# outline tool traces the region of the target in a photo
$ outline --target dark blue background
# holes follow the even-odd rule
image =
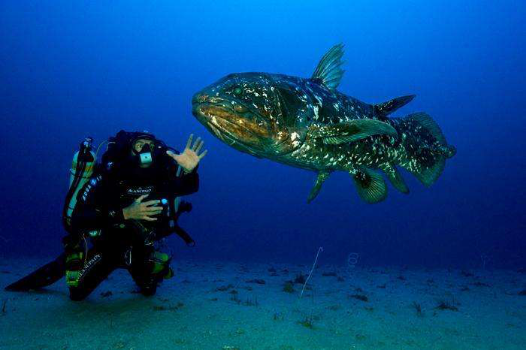
[[[360,252],[359,263],[456,267],[481,267],[480,255],[489,256],[487,267],[521,267],[525,261],[525,5],[522,1],[192,1],[140,2],[2,1],[0,5],[0,113],[2,124],[0,139],[1,188],[0,229],[0,254],[50,255],[58,253],[63,232],[60,219],[72,156],[84,136],[91,135],[99,142],[121,129],[150,131],[180,149],[191,132],[205,137],[209,151],[200,168],[201,192],[191,197],[195,210],[181,222],[195,236],[199,246],[189,251],[176,238],[169,241],[179,256],[217,259],[310,262],[319,246],[324,246],[321,263],[345,263],[349,252]],[[389,198],[381,204],[368,205],[360,201],[348,174],[333,174],[314,203],[305,202],[316,175],[239,153],[213,138],[191,115],[190,97],[198,90],[231,72],[262,71],[309,77],[321,57],[334,43],[346,44],[346,72],[339,90],[367,102],[379,102],[414,92],[418,97],[397,115],[424,110],[434,117],[458,152],[436,184],[427,190],[408,173],[404,173],[412,192],[407,197],[390,188]]]

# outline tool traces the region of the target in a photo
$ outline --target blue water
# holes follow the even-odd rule
[[[349,253],[358,253],[358,267],[389,266],[440,269],[517,270],[525,268],[526,243],[525,132],[525,5],[520,1],[342,1],[137,1],[87,2],[55,1],[4,1],[0,3],[0,78],[0,165],[0,255],[5,258],[54,256],[60,252],[62,235],[61,213],[73,154],[86,135],[100,142],[121,130],[148,130],[172,146],[182,150],[190,133],[204,137],[209,152],[200,165],[201,188],[197,194],[187,197],[195,209],[180,221],[198,243],[192,250],[175,237],[168,241],[178,261],[284,262],[310,265],[318,248],[323,247],[319,264],[346,265]],[[425,110],[440,125],[449,143],[458,149],[436,184],[427,189],[406,171],[404,177],[411,190],[407,196],[389,186],[388,200],[371,206],[360,200],[348,174],[334,172],[313,204],[305,203],[316,174],[240,153],[214,138],[191,114],[191,95],[223,76],[235,72],[257,71],[309,77],[325,52],[336,43],[345,43],[346,71],[338,91],[373,104],[412,93],[418,97],[393,116]]]
[[[0,152],[2,161],[0,231],[5,240],[0,252],[33,255],[60,251],[61,225],[60,216],[72,155],[83,138],[91,135],[98,143],[121,129],[151,131],[176,148],[182,148],[190,132],[204,137],[209,153],[200,167],[201,191],[190,198],[196,210],[182,222],[200,244],[192,253],[182,248],[180,254],[199,258],[305,260],[323,245],[325,261],[344,262],[349,251],[361,253],[361,263],[440,266],[480,266],[482,254],[488,257],[487,267],[519,268],[525,261],[525,33],[524,5],[516,1],[430,2],[336,1],[247,2],[227,1],[74,3],[57,1],[49,2],[3,2],[0,6],[3,43],[0,49],[0,108],[3,123]],[[217,141],[191,115],[190,97],[198,90],[231,72],[260,71],[309,77],[323,54],[336,43],[346,44],[346,73],[338,90],[367,102],[380,102],[406,94],[418,94],[415,100],[395,115],[426,110],[440,125],[449,142],[459,150],[435,185],[428,190],[408,173],[404,175],[412,192],[407,197],[391,188],[387,201],[373,206],[362,203],[347,174],[333,174],[314,203],[307,205],[306,199],[316,175],[242,154]]]

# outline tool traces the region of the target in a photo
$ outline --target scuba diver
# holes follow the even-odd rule
[[[195,242],[177,223],[180,214],[192,210],[190,205],[179,197],[197,192],[199,187],[198,164],[208,151],[201,152],[204,143],[199,137],[194,143],[191,135],[183,152],[179,153],[148,132],[130,132],[120,131],[116,136],[109,139],[107,150],[102,157],[102,162],[96,163],[98,156],[91,151],[92,138],[87,138],[74,158],[69,190],[63,212],[63,222],[68,234],[63,240],[65,251],[58,258],[6,288],[11,291],[27,291],[41,288],[54,283],[65,275],[71,300],[83,300],[117,268],[124,268],[128,270],[144,296],[154,295],[161,280],[174,276],[170,266],[171,256],[157,250],[157,242],[175,232],[191,247]]]

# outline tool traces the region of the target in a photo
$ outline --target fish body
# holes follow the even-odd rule
[[[239,150],[257,157],[270,159],[287,165],[318,172],[318,178],[307,201],[314,200],[331,171],[346,171],[352,176],[361,198],[370,203],[382,201],[387,195],[386,184],[377,170],[382,171],[396,188],[406,194],[409,190],[397,169],[398,165],[408,170],[428,187],[441,175],[446,159],[455,155],[455,149],[447,144],[446,140],[436,123],[425,113],[412,114],[404,118],[389,118],[388,115],[412,100],[414,95],[400,97],[381,104],[369,104],[342,93],[336,89],[344,72],[342,67],[343,45],[336,45],[322,58],[312,77],[308,79],[280,74],[260,73],[242,73],[228,75],[193,96],[193,112],[197,119],[222,141]]]

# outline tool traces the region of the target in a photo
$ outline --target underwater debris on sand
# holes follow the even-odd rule
[[[334,277],[332,276],[336,277],[337,275],[338,274],[334,271],[330,271],[328,272],[324,272],[323,271],[322,276],[327,277]]]
[[[258,300],[256,295],[254,298],[251,298],[247,297],[245,302],[242,304],[245,306],[257,306],[259,305]]]
[[[421,304],[418,303],[414,301],[412,304],[412,307],[415,309],[416,313],[419,317],[423,317],[424,315],[422,309]]]
[[[319,320],[313,315],[311,314],[307,316],[302,320],[297,323],[309,329],[315,329],[314,324],[315,319]]]
[[[7,303],[8,299],[4,299],[2,305],[2,316],[4,316],[7,312]]]
[[[350,298],[351,298],[359,300],[364,302],[368,302],[369,300],[367,296],[363,294],[352,294],[347,296]]]
[[[283,290],[284,292],[289,293],[294,293],[295,291],[293,283],[291,281],[287,281],[284,283]]]
[[[276,321],[283,321],[285,318],[283,313],[281,312],[275,312],[273,315],[273,320]]]
[[[306,280],[306,276],[304,274],[300,273],[298,273],[293,281],[294,284],[305,284]]]
[[[176,305],[170,306],[165,306],[161,305],[153,306],[153,310],[156,311],[175,311],[180,309],[184,307],[184,303],[180,302],[179,301]]]
[[[246,283],[252,283],[262,285],[266,284],[266,281],[262,279],[250,279],[252,280],[247,280]]]
[[[113,295],[112,291],[104,291],[106,292],[101,292],[100,296],[104,298],[105,298],[109,297]]]
[[[445,299],[439,301],[437,306],[434,308],[437,310],[448,310],[456,312],[460,310],[455,306],[460,304],[454,300],[456,299],[454,299],[453,297],[451,302]]]
[[[474,274],[466,270],[462,270],[460,273],[462,276],[467,277],[473,277],[474,275]]]
[[[229,285],[223,285],[218,287],[213,291],[218,291],[223,292],[227,291],[235,287],[231,284],[227,284]]]
[[[337,304],[329,306],[326,308],[332,311],[337,311],[341,309],[343,307],[339,304]]]
[[[230,291],[231,296],[230,300],[236,302],[238,305],[241,304],[242,301],[240,299],[237,291],[233,289],[233,290]]]

